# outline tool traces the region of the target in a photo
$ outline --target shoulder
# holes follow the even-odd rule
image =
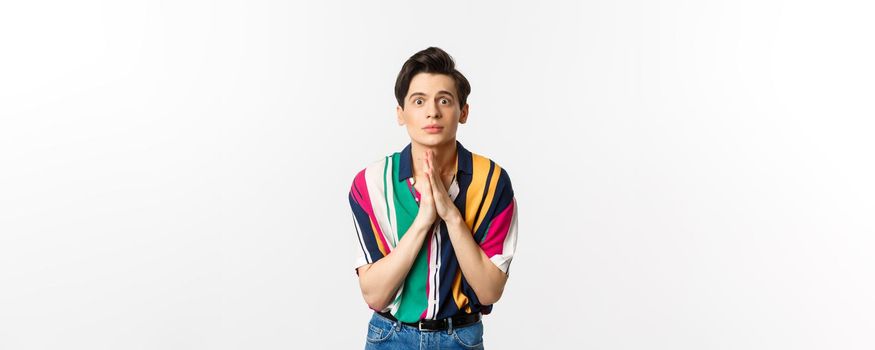
[[[394,154],[390,154],[372,161],[356,172],[352,180],[352,186],[353,188],[357,187],[362,188],[370,184],[371,186],[379,184],[381,185],[381,181],[375,181],[378,180],[382,180],[384,174],[387,168],[391,167],[391,162],[393,158]]]
[[[496,218],[508,218],[512,217],[505,214],[508,210],[515,211],[515,195],[508,170],[501,164],[490,157],[475,153],[472,153],[472,168],[471,181],[468,188],[468,193],[481,194],[483,202],[477,202],[476,197],[471,204],[475,204],[484,203],[488,209],[486,218],[487,222],[491,222]]]
[[[509,178],[508,171],[503,165],[494,159],[488,156],[474,152],[471,152],[472,164],[472,169],[474,173],[493,173],[493,175],[497,175]]]
[[[472,166],[472,174],[474,178],[482,178],[488,182],[495,182],[496,188],[500,191],[507,190],[512,191],[510,176],[506,167],[488,156],[474,152],[471,152]]]

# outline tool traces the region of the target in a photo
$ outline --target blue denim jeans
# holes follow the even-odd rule
[[[447,330],[429,331],[421,331],[417,328],[391,320],[375,312],[369,322],[365,350],[374,350],[385,349],[389,350],[400,349],[484,349],[483,342],[483,328],[482,319],[459,328],[450,325]]]

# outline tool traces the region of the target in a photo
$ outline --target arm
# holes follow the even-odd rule
[[[371,309],[379,311],[383,309],[391,303],[398,289],[405,279],[431,227],[421,223],[419,219],[414,222],[395,247],[389,254],[375,262],[358,268],[359,282],[363,297]]]
[[[495,188],[498,193],[493,201],[501,213],[491,219],[487,240],[481,243],[476,242],[470,229],[458,209],[450,199],[445,186],[435,174],[433,163],[433,154],[426,152],[427,159],[426,170],[438,214],[446,222],[449,236],[463,275],[482,305],[491,305],[498,301],[502,294],[508,277],[508,269],[516,242],[515,213],[513,203],[513,193],[507,172],[499,168],[500,174]]]
[[[370,264],[358,267],[356,271],[359,277],[360,289],[365,300],[371,309],[378,311],[385,309],[392,301],[407,275],[421,248],[425,238],[431,231],[437,217],[433,198],[427,181],[421,180],[414,185],[421,195],[419,208],[416,216],[411,225],[394,248],[386,255],[378,258]],[[356,212],[356,202],[351,199],[351,204]],[[368,219],[362,219],[363,223]]]
[[[474,290],[481,304],[486,305],[494,304],[500,299],[507,281],[508,275],[492,262],[475,240],[470,230],[460,216],[460,215],[446,222],[452,244],[462,272],[468,282]]]

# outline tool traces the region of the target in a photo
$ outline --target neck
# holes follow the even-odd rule
[[[456,140],[450,140],[450,141],[434,146],[423,145],[416,142],[411,142],[411,150],[413,161],[413,175],[424,175],[423,162],[425,158],[425,150],[431,150],[434,154],[434,168],[440,171],[442,175],[455,174],[456,168],[457,158],[456,160],[457,150]]]

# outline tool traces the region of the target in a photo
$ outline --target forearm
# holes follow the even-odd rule
[[[481,304],[486,305],[494,304],[501,296],[508,276],[496,266],[487,256],[483,250],[475,240],[470,230],[460,217],[446,222],[453,247],[462,272],[466,280],[474,290]]]
[[[366,302],[372,309],[381,310],[387,306],[395,296],[396,292],[405,279],[431,227],[426,224],[414,221],[393,250],[388,254],[376,262],[370,264],[366,270],[359,273],[359,281],[362,294]]]

